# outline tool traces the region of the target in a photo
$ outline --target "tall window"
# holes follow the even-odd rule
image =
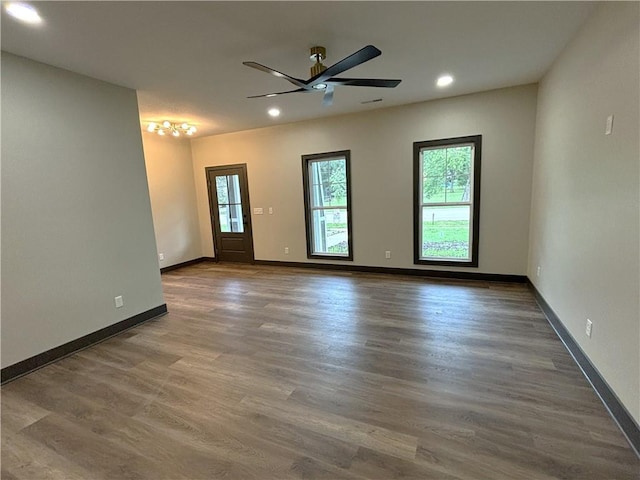
[[[480,195],[481,135],[471,136],[414,143],[414,234],[414,263],[419,264],[469,266],[478,267],[479,202]]]
[[[323,258],[353,260],[351,225],[350,196],[350,151],[335,152],[302,156],[303,177],[308,258]]]

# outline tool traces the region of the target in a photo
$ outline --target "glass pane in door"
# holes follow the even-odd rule
[[[216,179],[216,188],[218,201],[219,205],[229,204],[228,194],[227,181],[227,176],[217,176]]]
[[[220,205],[219,203],[218,207],[219,211],[219,215],[220,231],[224,233],[231,232],[231,226],[229,214],[229,209],[228,205]]]
[[[229,201],[232,204],[241,204],[240,190],[239,179],[239,175],[230,175],[226,177],[228,181]]]
[[[223,233],[233,232],[242,233],[244,232],[243,212],[239,179],[239,175],[228,175],[224,176],[216,176],[216,189],[218,205],[220,229]]]
[[[231,204],[230,207],[230,211],[231,231],[241,233],[244,231],[243,219],[242,210],[242,204]]]

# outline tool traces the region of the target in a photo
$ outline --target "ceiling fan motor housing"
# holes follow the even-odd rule
[[[316,62],[310,69],[311,73],[311,78],[325,71],[327,67],[321,63],[326,57],[326,51],[325,47],[319,46],[315,46],[310,49],[310,60]]]

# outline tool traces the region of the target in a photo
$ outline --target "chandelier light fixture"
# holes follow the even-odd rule
[[[183,123],[174,123],[166,120],[161,123],[151,122],[148,124],[147,131],[152,133],[156,133],[161,136],[170,135],[177,137],[184,135],[192,136],[197,131],[196,127],[185,122]]]

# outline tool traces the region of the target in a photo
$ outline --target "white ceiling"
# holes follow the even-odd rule
[[[588,2],[206,2],[79,2],[32,2],[45,21],[39,26],[22,25],[2,11],[2,50],[137,90],[142,122],[167,119],[196,123],[201,136],[416,102],[538,81],[595,6]],[[302,79],[310,78],[308,49],[316,44],[327,47],[327,67],[368,44],[372,44],[382,50],[382,55],[345,73],[345,77],[402,78],[402,83],[395,89],[337,86],[332,107],[322,107],[322,93],[288,95],[272,98],[246,99],[250,96],[296,88],[285,81],[241,64],[249,59]],[[444,91],[434,86],[435,79],[445,71],[455,76],[456,82]],[[268,117],[265,110],[276,105],[283,111],[278,120]],[[364,105],[360,102],[382,97],[382,102]]]

